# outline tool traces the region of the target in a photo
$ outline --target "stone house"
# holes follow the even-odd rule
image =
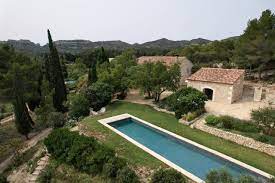
[[[138,64],[142,64],[148,62],[155,62],[153,63],[159,62],[163,62],[165,65],[170,66],[176,63],[178,63],[180,67],[181,72],[181,76],[180,85],[184,85],[186,84],[186,80],[191,74],[191,70],[193,66],[192,62],[185,57],[169,56],[142,56],[137,59]]]
[[[242,98],[244,81],[244,76],[245,72],[244,70],[236,69],[231,69],[211,68],[202,68],[188,78],[187,79],[187,86],[195,88],[203,92],[207,95],[208,99],[217,102],[223,103],[230,104]]]

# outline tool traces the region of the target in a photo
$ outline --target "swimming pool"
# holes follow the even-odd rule
[[[128,114],[120,115],[98,121],[144,150],[165,163],[183,173],[183,174],[197,182],[204,182],[206,175],[210,170],[224,168],[235,177],[245,174],[260,178],[263,183],[270,175],[257,169],[236,160],[220,153],[177,135],[164,129],[158,127]]]

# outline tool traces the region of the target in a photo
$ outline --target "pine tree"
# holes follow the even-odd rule
[[[48,29],[48,34],[49,46],[50,54],[48,58],[46,60],[46,70],[47,74],[46,75],[50,83],[50,86],[54,89],[54,93],[53,98],[54,106],[56,109],[56,110],[60,112],[60,111],[64,112],[65,110],[64,105],[63,107],[63,102],[67,100],[66,86],[65,85],[64,78],[61,65],[58,54],[58,52],[52,40],[52,38],[49,30]]]

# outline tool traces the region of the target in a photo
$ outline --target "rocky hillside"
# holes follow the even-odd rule
[[[185,40],[179,41],[174,41],[163,38],[164,39],[154,40],[156,41],[147,42],[140,44],[131,44],[121,41],[102,41],[94,42],[87,40],[61,40],[55,41],[58,50],[62,53],[66,52],[75,53],[79,53],[88,49],[97,48],[102,46],[106,49],[114,49],[121,50],[129,48],[144,48],[167,49],[171,49],[175,48],[182,47],[192,44],[202,44],[210,42],[209,40],[204,39],[200,38],[191,40],[189,41]],[[40,44],[36,44],[28,40],[9,40],[7,41],[0,41],[0,43],[6,43],[13,46],[16,50],[24,52],[31,54],[38,54],[47,52],[49,46],[45,45],[41,46]]]

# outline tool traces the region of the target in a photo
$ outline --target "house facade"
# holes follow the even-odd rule
[[[242,98],[243,91],[244,77],[245,72],[244,70],[236,69],[231,69],[211,68],[201,68],[201,69],[192,75],[188,78],[187,79],[187,86],[195,88],[201,91],[207,95],[209,101],[210,100],[216,102],[224,103],[226,104],[230,104]]]
[[[152,62],[154,63],[159,62],[163,62],[165,65],[170,66],[176,63],[179,64],[181,73],[181,78],[180,83],[181,85],[185,85],[186,83],[186,79],[191,75],[191,71],[193,66],[192,62],[185,57],[169,56],[142,56],[137,59],[138,64],[142,64],[148,62]]]

